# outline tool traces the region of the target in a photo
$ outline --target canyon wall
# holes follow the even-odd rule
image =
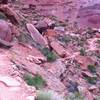
[[[93,26],[98,27],[100,26],[100,24],[99,26],[100,22],[100,20],[99,16],[100,18],[99,12],[100,14],[100,8],[97,7],[100,6],[99,3],[100,5],[100,0],[23,0],[23,3],[26,4],[31,5],[35,5],[37,10],[41,15],[46,16],[53,16],[57,18],[62,21],[66,21],[70,23],[77,22],[79,26],[83,26],[81,27],[87,26],[92,27],[90,26],[95,27]],[[97,5],[99,6],[96,6]],[[90,16],[91,15],[93,16]],[[77,18],[78,17],[80,18]]]

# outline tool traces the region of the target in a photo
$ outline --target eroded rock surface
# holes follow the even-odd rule
[[[26,83],[17,75],[19,75],[13,67],[13,63],[11,63],[7,55],[7,53],[6,53],[2,55],[0,53],[0,60],[1,58],[0,63],[1,61],[0,65],[1,69],[0,67],[0,99],[3,100],[7,100],[5,99],[9,100],[13,99],[14,100],[19,100],[17,99],[24,100],[34,100],[35,94],[35,88],[32,88],[26,85]],[[2,51],[5,52],[7,51]],[[31,99],[28,99],[29,98]]]
[[[8,42],[12,40],[12,34],[11,29],[9,23],[5,22],[7,21],[1,20],[0,21],[0,38],[3,40],[9,41]]]
[[[51,90],[56,92],[61,95],[69,97],[69,95],[71,92],[74,96],[76,92],[80,94],[84,100],[93,100],[100,96],[100,68],[100,30],[95,28],[99,28],[99,24],[100,20],[99,15],[99,0],[41,0],[25,0],[13,1],[9,1],[8,5],[0,4],[0,10],[7,16],[6,20],[0,20],[0,36],[1,40],[4,40],[6,45],[14,39],[16,41],[12,47],[8,49],[0,48],[0,100],[35,100],[37,93],[37,86],[35,90],[35,85],[29,86],[23,76],[28,74],[34,77],[38,74],[44,79],[46,83],[42,90]],[[89,28],[84,30],[79,27],[86,27],[90,26],[94,28]],[[40,32],[39,28],[45,28]],[[18,36],[14,36],[14,33],[17,33]],[[15,26],[14,30],[11,26]],[[15,29],[18,28],[18,32]],[[33,77],[32,79],[31,81],[33,81]]]

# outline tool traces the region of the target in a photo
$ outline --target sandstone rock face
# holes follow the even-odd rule
[[[3,100],[13,100],[11,99],[15,100],[19,100],[17,99],[24,100],[34,100],[34,95],[33,97],[31,93],[31,96],[26,93],[24,92],[26,92],[25,88],[19,87],[20,86],[13,87],[15,86],[7,87],[4,83],[0,82],[0,99]],[[30,97],[31,97],[31,99],[27,99]],[[9,78],[10,80],[10,77]],[[11,78],[11,80],[12,80],[12,79]],[[3,81],[3,80],[2,79],[2,81]],[[5,80],[4,79],[4,81],[5,81]]]
[[[18,45],[14,45],[16,46],[12,46],[14,47],[12,48],[15,53],[16,51],[17,55],[23,55],[23,59],[24,58],[31,62],[40,63],[44,61],[46,61],[46,57],[37,49],[33,47],[29,46],[32,48],[26,47],[28,46]],[[24,52],[23,53],[23,51],[24,51]],[[21,56],[21,58],[22,58],[22,57]]]
[[[79,26],[84,27],[89,27],[100,28],[100,3],[98,4],[97,4],[83,8],[80,9],[78,14],[78,18]]]
[[[81,25],[88,27],[86,26],[98,27],[100,26],[99,23],[99,19],[100,21],[98,13],[99,11],[100,13],[99,8],[98,9],[99,5],[98,6],[97,8],[96,4],[99,4],[100,4],[100,0],[37,0],[39,1],[33,0],[23,0],[24,4],[28,4],[31,5],[29,4],[33,5],[32,4],[36,6],[36,10],[37,8],[39,12],[43,15],[48,16],[46,15],[51,15],[56,17],[61,20],[70,20],[68,21],[72,23],[77,21],[78,20],[79,22],[79,26],[81,23]],[[81,18],[77,19],[77,16],[84,16],[80,19]],[[86,12],[89,10],[89,13]],[[92,13],[92,17],[91,15]],[[95,18],[96,16],[96,20]],[[84,17],[85,16],[87,17]]]
[[[66,56],[66,50],[62,47],[64,46],[61,46],[59,42],[55,41],[52,41],[54,42],[51,42],[50,46],[51,44],[51,46],[54,50],[59,56],[64,57]]]
[[[0,10],[2,10],[8,15],[8,19],[14,24],[17,23],[16,27],[18,27],[20,32],[22,33],[23,32],[27,33],[25,28],[27,28],[27,31],[30,33],[25,35],[30,35],[35,42],[36,44],[35,46],[32,45],[22,41],[21,42],[17,44],[17,43],[12,47],[7,50],[2,48],[0,48],[0,100],[35,100],[36,94],[37,93],[33,85],[33,87],[28,86],[23,79],[23,75],[25,75],[28,73],[33,75],[34,76],[37,74],[41,75],[46,82],[45,88],[43,89],[49,89],[59,93],[60,94],[65,94],[65,95],[70,92],[73,92],[78,90],[84,94],[85,100],[93,100],[92,94],[94,96],[97,96],[96,95],[95,91],[88,91],[90,84],[89,82],[85,80],[85,76],[87,76],[91,78],[94,78],[94,73],[93,74],[87,66],[92,64],[92,67],[97,68],[98,65],[100,65],[99,60],[100,56],[98,57],[95,56],[100,54],[99,46],[100,40],[98,41],[99,43],[97,44],[97,41],[100,37],[99,32],[96,33],[90,36],[90,34],[86,32],[81,33],[81,32],[66,32],[66,27],[67,25],[59,27],[60,26],[59,24],[63,23],[62,21],[67,22],[68,20],[71,22],[78,21],[78,24],[80,27],[82,22],[82,27],[86,26],[99,27],[100,22],[99,13],[100,15],[99,3],[98,5],[94,5],[94,4],[99,2],[100,0],[19,0],[18,2],[17,0],[18,6],[13,2],[15,9],[20,10],[19,11],[19,14],[23,16],[22,21],[20,22],[19,17],[16,16],[15,10],[13,12],[12,8],[8,7],[11,4],[5,5],[0,4]],[[10,24],[4,20],[0,20],[0,37],[2,40],[10,42],[12,39],[12,33],[18,33],[8,25]],[[50,52],[54,52],[57,56],[56,60],[51,62],[48,61],[46,55],[44,56],[41,51],[38,51],[47,45],[50,50]],[[96,85],[98,89],[100,86],[99,78],[100,74],[100,69],[98,66],[97,72],[94,72],[97,76]],[[80,48],[80,47],[84,47],[86,50],[87,55],[82,56],[79,52]],[[38,21],[34,19],[34,14],[33,12],[34,10],[40,14]],[[46,28],[46,33],[45,30],[43,36],[41,33],[38,29],[43,27]],[[68,39],[68,43],[61,41],[65,35],[66,33],[66,38],[70,38],[70,42]],[[24,11],[23,9],[22,4],[20,8],[19,6],[20,1],[21,1],[25,4],[24,7]],[[47,27],[53,24],[57,27],[53,28],[50,29]],[[41,17],[45,17],[43,20],[39,18],[42,14],[43,16]],[[28,20],[27,21],[23,19],[24,17]],[[17,22],[22,23],[21,26]],[[26,27],[24,27],[23,23],[24,24],[26,24]],[[94,90],[95,87],[90,88]],[[78,16],[80,17],[76,19],[77,15]],[[80,6],[84,6],[81,9]],[[97,51],[97,54],[95,54],[95,51]],[[97,86],[97,83],[99,83],[99,86]],[[78,43],[78,42],[82,42],[83,43]],[[72,30],[68,29],[71,31],[74,31]],[[58,37],[58,36],[62,38],[58,38]],[[91,54],[93,51],[93,55]],[[22,22],[25,21],[25,23]],[[50,56],[52,56],[51,53]],[[83,30],[78,30],[81,31]],[[90,53],[88,52],[91,51]],[[54,99],[57,100],[59,99]]]
[[[37,10],[39,11],[39,13],[45,16],[49,16],[48,15],[57,17],[58,19],[62,21],[65,20],[69,19],[70,16],[71,18],[71,19],[75,17],[77,13],[76,11],[78,10],[75,10],[79,8],[79,4],[81,3],[78,3],[78,0],[37,0],[39,1],[33,0],[22,0],[22,1],[24,4],[35,5]]]
[[[51,63],[46,63],[45,62],[44,67],[46,67],[48,71],[52,73],[55,77],[59,78],[62,73],[64,73],[65,69],[65,65],[63,63],[60,59],[56,60],[55,62]]]
[[[18,76],[19,74],[17,70],[14,69],[16,69],[13,64],[14,63],[11,63],[8,57],[9,53],[8,55],[7,52],[4,50],[0,49],[1,52],[2,50],[3,54],[0,54],[0,99],[3,100],[34,100],[35,94],[35,89],[34,87],[32,88],[26,85],[26,83],[21,79],[22,78]]]
[[[0,76],[0,81],[4,82],[7,86],[20,86],[21,84],[19,82],[14,79],[7,76]]]
[[[78,55],[77,57],[76,55],[76,61],[77,59],[78,63],[80,63],[82,69],[87,70],[88,69],[88,65],[93,64],[91,65],[95,65],[95,63],[90,57],[86,56],[86,57]]]
[[[0,38],[3,40],[5,40],[9,42],[10,40],[11,42],[12,37],[12,33],[9,25],[6,21],[2,20],[0,20]]]
[[[47,41],[45,39],[41,34],[42,33],[38,33],[40,32],[31,24],[30,23],[26,24],[27,28],[31,35],[31,36],[35,42],[41,45],[46,46],[47,45]]]
[[[20,99],[21,100],[34,100],[34,95],[33,97],[31,93],[31,96],[28,94],[24,92],[26,92],[25,87],[19,86],[20,85],[21,85],[18,81],[10,77],[6,76],[2,76],[2,79],[0,79],[0,99],[3,100],[12,100],[10,99],[16,100]],[[31,98],[32,99],[28,99],[30,96]]]
[[[18,14],[13,11],[8,5],[1,5],[0,7],[0,11],[2,11],[13,24],[17,24],[20,20]]]
[[[55,66],[56,67],[51,69],[51,71],[54,71],[53,74],[49,71],[49,68],[47,72],[43,67],[42,68],[39,64],[38,66],[33,60],[33,62],[26,58],[29,56],[29,55],[37,57],[38,56],[43,57],[42,54],[38,53],[40,52],[38,51],[37,50],[33,48],[33,50],[31,49],[26,48],[28,47],[24,47],[20,45],[16,45],[15,47],[11,48],[12,53],[10,52],[8,53],[11,53],[9,56],[17,65],[21,67],[21,69],[23,69],[33,74],[34,75],[36,75],[38,73],[40,75],[46,80],[47,84],[47,88],[53,90],[62,94],[64,92],[65,88],[65,87],[62,83],[57,77],[59,77],[59,76],[64,70],[63,66],[64,67],[65,67],[62,62],[58,60],[58,61],[50,65],[52,65],[53,68],[53,66],[54,64]],[[57,67],[58,67],[59,67],[57,71],[56,70]],[[56,64],[60,64],[58,65],[60,66],[58,66]],[[57,72],[57,76],[55,75]],[[56,88],[57,87],[59,88]]]

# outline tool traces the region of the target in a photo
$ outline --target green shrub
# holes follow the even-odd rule
[[[59,41],[63,42],[67,44],[71,41],[71,37],[69,36],[61,36],[63,37],[60,36],[58,37],[57,37]]]
[[[28,85],[33,86],[34,86],[38,89],[39,89],[43,88],[46,84],[46,82],[38,73],[34,78],[32,75],[28,74],[24,76],[24,79]]]
[[[96,84],[97,80],[97,77],[96,76],[92,77],[88,77],[87,75],[86,80],[91,84]]]
[[[42,91],[38,91],[37,94],[37,96],[36,100],[51,100],[51,94],[47,92]]]
[[[7,18],[3,12],[0,12],[0,19],[7,19]]]
[[[85,50],[86,49],[82,48],[80,50],[80,55],[85,56],[86,54]]]
[[[94,65],[88,65],[88,69],[91,71],[89,72],[96,73],[96,69]]]
[[[56,92],[49,90],[50,91],[44,90],[40,90],[37,92],[37,96],[36,100],[64,100],[64,98],[56,93]]]
[[[84,100],[84,99],[79,92],[75,92],[77,93],[71,93],[67,96],[69,97],[66,97],[66,100]]]
[[[78,45],[79,46],[83,47],[86,42],[87,41],[83,38],[79,39],[77,39]]]
[[[43,48],[42,51],[42,52],[44,55],[45,57],[46,55],[47,60],[51,62],[56,60],[56,58],[57,58],[55,54],[47,48]]]

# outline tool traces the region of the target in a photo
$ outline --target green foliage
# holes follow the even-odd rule
[[[38,91],[36,100],[51,100],[51,94],[47,92],[42,91]]]
[[[3,12],[0,12],[0,19],[7,19],[7,18]]]
[[[88,65],[88,69],[91,71],[89,72],[96,73],[96,69],[94,65]]]
[[[77,39],[78,45],[82,47],[83,47],[86,42],[86,39],[82,38],[81,39]]]
[[[56,60],[56,55],[51,51],[47,48],[43,48],[42,51],[42,52],[44,55],[45,57],[46,55],[47,60],[51,62]]]
[[[78,92],[74,93],[75,94],[71,93],[70,93],[68,97],[67,96],[66,100],[84,100],[80,93]]]
[[[36,100],[64,100],[64,98],[56,93],[56,92],[50,90],[48,91],[44,90],[40,90],[37,92],[37,96]]]
[[[96,84],[97,80],[97,77],[95,76],[93,77],[86,77],[86,80],[91,84]]]
[[[44,87],[46,83],[46,82],[38,73],[34,78],[32,75],[28,74],[24,76],[24,79],[28,85],[33,86],[34,86],[38,89],[40,89]]]
[[[67,36],[64,36],[60,37],[59,35],[58,40],[67,44],[68,43],[71,41],[71,37]]]
[[[82,48],[80,50],[80,55],[85,56],[86,54],[85,50],[86,49]]]

